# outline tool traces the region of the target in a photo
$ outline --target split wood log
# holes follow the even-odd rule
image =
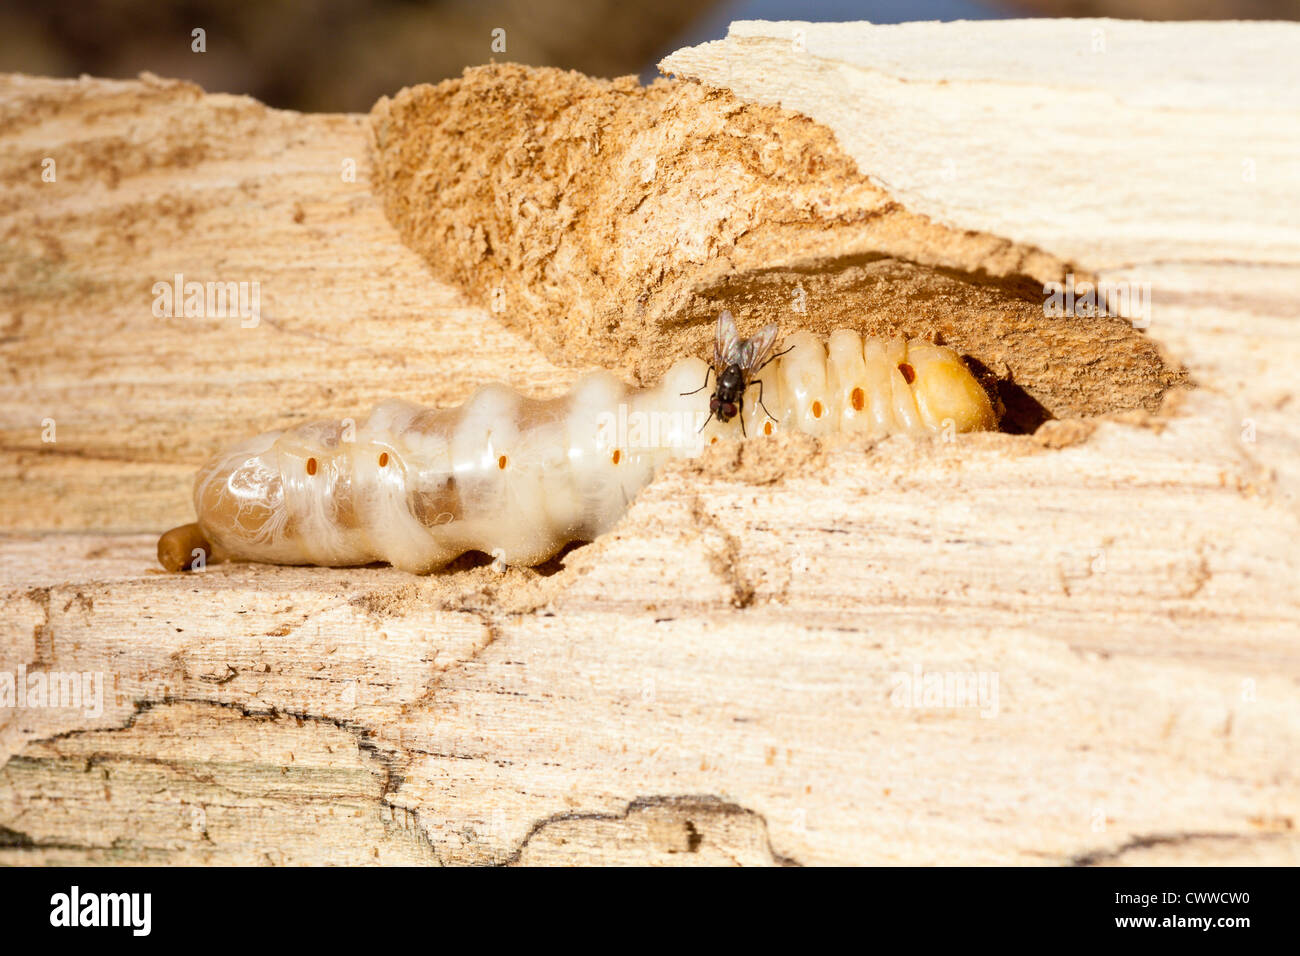
[[[100,706],[0,708],[0,862],[1294,863],[1300,860],[1300,651],[1297,384],[1300,321],[1295,26],[1042,21],[917,26],[735,24],[728,40],[672,55],[664,67],[685,80],[648,88],[504,66],[396,95],[367,117],[299,115],[165,81],[0,79],[0,319],[7,377],[0,385],[0,676],[86,674],[102,678]],[[822,442],[794,435],[721,447],[667,469],[612,533],[539,569],[496,570],[473,557],[428,578],[389,570],[212,565],[199,574],[164,575],[153,564],[156,532],[189,518],[189,476],[204,457],[234,438],[307,417],[359,415],[387,395],[449,405],[492,378],[547,396],[592,364],[646,376],[701,341],[712,308],[734,298],[753,319],[804,281],[809,311],[791,325],[947,323],[948,336],[1044,409],[1007,433],[942,442]],[[1083,315],[1045,320],[1041,283],[1067,275],[1151,285],[1150,327]],[[259,281],[261,317],[155,315],[155,283]],[[653,225],[686,237],[694,214],[710,217],[713,238],[687,254]],[[944,697],[967,674],[984,698]],[[482,231],[461,249],[438,226]],[[618,164],[653,155],[654,178]],[[484,308],[494,287],[506,288],[504,312]],[[603,147],[575,135],[585,116]]]

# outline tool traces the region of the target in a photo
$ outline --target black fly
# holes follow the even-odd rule
[[[763,327],[751,339],[740,338],[733,316],[727,309],[719,315],[716,330],[712,365],[706,372],[705,382],[701,388],[681,395],[695,394],[708,386],[710,371],[716,376],[716,386],[710,398],[710,415],[700,430],[715,416],[724,424],[743,413],[744,394],[754,383],[759,386],[758,402],[768,416],[774,418],[763,402],[763,383],[752,379],[771,361],[790,350],[767,357],[777,339],[778,327],[775,323]],[[742,417],[741,423],[742,435],[745,431]]]

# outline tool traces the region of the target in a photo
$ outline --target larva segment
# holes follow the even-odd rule
[[[885,340],[868,337],[863,344],[865,406],[864,413],[869,425],[869,433],[874,437],[882,437],[898,430],[893,410],[891,368]]]
[[[376,407],[357,434],[356,442],[363,450],[356,455],[358,487],[373,483],[373,494],[366,496],[370,523],[367,550],[371,560],[386,560],[400,568],[417,571],[438,567],[462,553],[449,528],[464,517],[461,499],[452,464],[451,437],[456,415],[450,410],[433,410],[400,400],[389,400]],[[390,458],[381,468],[378,457],[386,452]]]
[[[851,330],[838,330],[831,335],[827,345],[827,372],[828,386],[837,417],[837,430],[848,433],[870,433],[873,427],[867,403],[868,382],[861,335]]]
[[[912,387],[915,381],[915,369],[907,360],[907,345],[902,339],[887,340],[887,351],[892,399],[892,406],[897,432],[905,434],[922,434],[926,430],[921,419]]]
[[[572,475],[567,462],[569,397],[541,401],[525,399],[519,406],[518,437],[503,474],[510,489],[527,485],[526,490],[510,495],[509,502],[517,517],[532,522],[528,536],[507,536],[486,551],[508,564],[529,565],[545,560],[554,553],[556,537],[563,537],[581,516],[581,502],[576,494]]]
[[[920,418],[910,385],[899,367],[906,364],[907,344],[901,339],[886,339],[868,338],[863,345],[864,362],[867,378],[867,396],[873,435],[880,437],[891,434],[924,434],[926,430]]]
[[[771,435],[780,429],[784,398],[779,363],[783,360],[778,358],[766,365],[752,381],[742,412],[745,427],[744,434],[749,437]],[[767,411],[759,404],[760,395]]]
[[[818,436],[829,434],[837,430],[836,416],[833,412],[827,378],[827,354],[825,345],[811,333],[800,331],[789,337],[784,345],[792,350],[773,364],[779,364],[782,401],[782,421],[789,428]]]
[[[706,440],[701,431],[708,417],[708,388],[698,391],[705,382],[707,374],[711,377],[708,364],[697,358],[688,358],[675,363],[668,371],[658,387],[635,393],[633,400],[637,408],[657,417],[658,429],[651,437],[658,464],[677,458],[685,458],[697,455]]]
[[[565,397],[538,402],[497,383],[481,389],[459,408],[429,409],[398,400],[381,403],[354,433],[337,422],[316,422],[251,438],[205,465],[195,480],[197,522],[166,533],[159,542],[159,560],[169,571],[187,568],[188,545],[209,544],[222,556],[266,562],[347,565],[384,561],[413,572],[431,571],[468,550],[481,550],[514,565],[544,562],[570,541],[588,540],[610,529],[658,468],[673,458],[696,456],[710,442],[748,435],[756,439],[781,427],[818,435],[847,432],[879,436],[995,428],[994,405],[954,351],[923,341],[865,339],[844,329],[833,334],[828,345],[802,331],[783,343],[791,351],[767,365],[746,389],[741,415],[724,424],[708,415],[710,389],[702,387],[709,366],[694,357],[676,363],[656,388],[632,389],[605,372],[585,376]],[[759,402],[758,383],[775,420],[769,419]]]
[[[300,550],[292,538],[276,446],[282,432],[268,432],[243,442],[206,464],[196,476],[194,495],[200,527],[208,539],[232,555],[273,563],[303,563]]]
[[[627,503],[640,487],[637,476],[645,467],[644,462],[634,462],[631,449],[622,447],[620,432],[620,405],[623,421],[627,420],[627,387],[615,377],[602,371],[585,376],[573,390],[566,427],[567,459],[573,489],[568,524],[579,540],[587,540],[611,528],[625,510]],[[614,463],[613,454],[616,449],[621,452],[618,464]]]
[[[535,401],[525,398],[506,386],[495,382],[476,391],[462,408],[462,415],[453,428],[450,452],[453,474],[462,504],[462,520],[448,524],[443,530],[445,541],[461,550],[479,549],[510,563],[533,563],[556,535],[542,495],[540,463],[533,454],[523,453],[537,446],[522,439],[524,422],[536,429]]]

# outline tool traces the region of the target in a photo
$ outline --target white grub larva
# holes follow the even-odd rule
[[[712,396],[706,387],[712,367],[695,357],[676,362],[655,388],[633,389],[606,373],[588,374],[566,397],[532,400],[499,383],[485,386],[458,408],[430,409],[396,399],[379,404],[353,434],[336,422],[316,422],[251,438],[207,463],[196,476],[194,496],[199,522],[168,531],[159,541],[159,561],[169,570],[187,569],[194,551],[267,563],[345,566],[383,561],[411,572],[426,573],[473,549],[512,565],[538,565],[572,542],[590,540],[614,526],[633,497],[668,459],[695,456],[712,441],[769,435],[784,428],[816,435],[846,432],[872,436],[989,430],[998,424],[992,402],[955,351],[921,340],[862,339],[855,331],[839,330],[825,343],[805,331],[791,335],[776,358],[747,367],[739,385],[720,371]],[[726,421],[709,413],[722,394]]]

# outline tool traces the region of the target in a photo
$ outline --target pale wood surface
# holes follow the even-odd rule
[[[1159,181],[1124,218],[1148,234],[1095,229],[1069,250],[1034,226],[1061,218],[1060,191],[1030,189],[1047,153],[1064,168],[1078,157],[1069,140],[1007,150],[980,193],[951,199],[938,185],[908,185],[909,195],[1007,229],[1083,266],[1152,282],[1158,307],[1149,335],[1197,381],[1160,411],[1045,424],[1034,436],[976,435],[952,444],[775,442],[718,448],[661,476],[613,533],[540,572],[465,564],[423,579],[384,568],[338,570],[218,565],[197,576],[163,576],[153,565],[154,533],[187,515],[188,473],[212,447],[261,427],[310,415],[355,414],[383,394],[452,403],[492,377],[555,393],[572,375],[431,277],[389,228],[368,189],[360,118],[292,115],[176,85],[4,80],[5,380],[0,397],[5,537],[0,538],[0,667],[105,673],[103,715],[51,710],[0,711],[0,862],[1300,863],[1300,705],[1297,385],[1300,245],[1273,208],[1234,207],[1234,255],[1205,264],[1203,239]],[[149,286],[178,270],[199,279],[263,278],[265,319],[256,331],[151,316]],[[916,668],[997,674],[998,712],[893,706],[891,675]],[[915,45],[878,71],[947,77],[950,96],[1004,80],[998,56],[958,57],[960,23],[943,46]],[[1174,90],[1197,75],[1176,34],[1155,32],[1129,52]],[[1216,76],[1215,86],[1251,90],[1294,69],[1284,38],[1256,45],[1249,70]],[[1016,142],[1019,119],[994,113],[946,132],[971,156]],[[1027,96],[1069,97],[1092,81],[1028,59],[1016,75]],[[862,109],[859,134],[924,145],[933,128],[901,129]],[[67,156],[58,187],[38,181],[43,155]],[[726,50],[693,54],[692,69],[737,60]],[[339,181],[339,161],[354,155],[362,165],[356,184]],[[1150,147],[1172,154],[1185,129],[1169,128]],[[41,447],[39,421],[60,421],[56,447]],[[764,60],[767,83],[788,66]],[[1191,128],[1206,116],[1168,111]],[[851,96],[837,80],[821,99]]]
[[[729,89],[743,100],[782,105],[827,124],[864,171],[910,209],[958,227],[990,232],[1033,245],[1098,271],[1166,259],[1298,263],[1300,229],[1294,214],[1300,173],[1293,146],[1300,131],[1300,61],[1287,53],[1300,47],[1300,23],[1152,23],[1102,19],[883,24],[733,22],[727,39],[677,51],[659,65],[666,72]]]

